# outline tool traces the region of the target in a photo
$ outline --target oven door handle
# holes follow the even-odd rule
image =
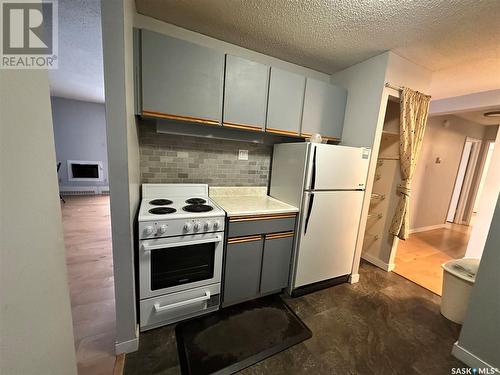
[[[220,242],[223,238],[220,236],[210,238],[191,241],[180,242],[161,244],[157,244],[153,245],[143,244],[142,247],[143,251],[148,252],[152,251],[153,250],[159,250],[167,248],[193,245],[207,243],[216,242]]]
[[[177,308],[189,305],[200,302],[206,301],[210,299],[211,295],[210,291],[205,291],[205,295],[200,297],[198,297],[184,301],[182,301],[163,306],[159,306],[161,305],[159,303],[155,303],[154,306],[155,312],[157,313]]]

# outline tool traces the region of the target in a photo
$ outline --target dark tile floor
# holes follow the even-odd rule
[[[440,297],[393,273],[387,273],[363,262],[360,269],[360,282],[354,285],[344,284],[293,299],[284,296],[285,300],[314,333],[312,338],[244,370],[240,374],[358,374],[362,375],[381,374],[451,374],[451,367],[466,367],[450,354],[453,344],[458,338],[460,326],[450,322],[439,314]],[[125,374],[179,374],[174,327],[168,326],[141,334],[139,351],[126,355]]]

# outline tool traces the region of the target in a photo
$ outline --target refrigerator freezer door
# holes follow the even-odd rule
[[[333,278],[350,274],[352,267],[364,191],[322,191],[320,192],[304,192],[304,203],[302,211],[298,246],[296,254],[295,274],[293,288],[298,287]]]
[[[308,162],[309,166],[307,175],[306,186],[306,190],[346,190],[365,189],[370,153],[370,149],[365,148],[351,147],[323,144],[312,144]]]

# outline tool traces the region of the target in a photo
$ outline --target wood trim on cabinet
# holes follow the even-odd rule
[[[264,128],[255,125],[251,125],[238,123],[224,121],[223,124],[223,126],[240,129],[247,130],[258,131],[262,131],[263,129]]]
[[[250,236],[245,236],[229,238],[227,242],[229,244],[235,244],[249,242],[258,241],[262,239],[262,236],[260,235],[252,235]]]
[[[295,232],[293,231],[289,231],[287,232],[283,232],[266,234],[265,237],[266,240],[278,239],[283,238],[293,237]]]
[[[169,119],[173,120],[200,123],[210,125],[220,125],[219,121],[208,119],[196,117],[180,115],[176,115],[158,112],[150,111],[144,111],[143,109],[142,114],[143,116],[147,116],[152,117]]]
[[[234,216],[229,218],[229,222],[242,222],[248,221],[269,220],[276,219],[291,218],[295,218],[297,214],[296,213],[292,213],[290,214],[276,214],[264,215],[242,216]]]
[[[266,128],[265,131],[267,132],[279,134],[283,135],[294,136],[299,136],[299,133],[295,131],[291,131],[278,129],[272,128]]]
[[[327,140],[330,141],[340,141],[340,138],[336,137],[334,137],[322,136],[322,138]]]
[[[334,137],[324,136],[323,135],[321,136],[323,140],[332,141],[340,141],[341,139],[337,137]],[[312,137],[312,134],[308,133],[300,133],[300,136],[305,138],[309,138]]]

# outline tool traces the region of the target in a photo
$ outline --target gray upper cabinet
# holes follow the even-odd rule
[[[181,120],[211,124],[221,124],[224,70],[224,53],[171,37],[146,30],[141,30],[140,45],[141,51],[140,55],[141,105],[140,103],[141,114]]]
[[[251,130],[261,130],[265,127],[267,104],[267,100],[269,77],[269,67],[265,65],[242,58],[230,55],[226,55],[226,63],[224,97],[224,105],[223,124],[226,126]]]
[[[299,135],[302,115],[306,77],[279,69],[272,66],[270,75],[269,92],[267,120],[266,131],[280,134],[291,135]]]
[[[314,133],[320,133],[324,138],[331,139],[341,139],[347,95],[347,91],[340,87],[318,80],[308,78],[306,82],[304,104],[301,133],[304,135],[310,135]]]

